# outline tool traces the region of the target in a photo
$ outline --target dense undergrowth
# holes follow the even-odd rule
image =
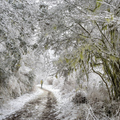
[[[120,103],[119,101],[111,100],[110,102],[108,92],[106,88],[105,84],[100,82],[101,80],[98,75],[91,73],[89,77],[90,77],[89,81],[86,81],[85,78],[80,81],[82,83],[78,84],[77,81],[78,79],[74,72],[74,76],[73,74],[69,76],[67,81],[63,81],[66,79],[62,77],[56,78],[48,78],[46,84],[53,85],[54,87],[55,88],[60,89],[61,98],[63,101],[61,105],[60,106],[59,105],[60,109],[58,109],[58,114],[60,111],[60,115],[58,115],[58,118],[63,119],[63,120],[67,118],[69,119],[72,119],[74,116],[75,113],[75,120],[114,120],[118,120],[120,117]],[[68,114],[72,115],[69,118],[67,115]],[[66,116],[63,114],[66,113],[66,114]],[[75,80],[76,82],[76,83],[74,82]],[[62,110],[64,111],[61,111]]]
[[[34,74],[31,72],[25,73],[21,73],[20,69],[14,76],[12,75],[7,78],[2,82],[1,81],[0,88],[0,106],[1,106],[5,103],[12,99],[14,99],[26,93],[31,92],[34,88],[35,83],[34,78]]]

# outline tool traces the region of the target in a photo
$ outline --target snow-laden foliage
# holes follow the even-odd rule
[[[78,86],[78,91],[85,89],[89,94],[88,99],[97,96],[97,92],[100,92],[99,96],[102,94],[101,90],[106,96],[109,95],[110,99],[114,99],[119,100],[120,94],[120,36],[119,38],[120,31],[119,27],[120,21],[120,0],[111,1],[113,0],[57,0],[59,1],[51,0],[50,1],[44,0],[38,1],[28,0],[1,0],[0,3],[0,61],[1,59],[0,68],[0,92],[3,101],[7,98],[13,97],[15,98],[20,95],[27,91],[31,91],[33,87],[34,81],[34,72],[36,75],[38,83],[40,79],[46,79],[47,75],[52,74],[53,76],[56,69],[57,69],[56,76],[57,79],[61,75],[65,77],[65,83],[62,78],[62,80],[57,82],[50,79],[48,80],[48,84],[51,84],[62,87],[61,89],[65,91],[72,91],[73,88],[76,87],[76,92]],[[91,77],[91,72],[95,73],[101,78],[100,80],[101,88],[97,89],[96,85],[89,87],[91,83],[89,78]],[[87,116],[87,120],[89,117],[97,119],[93,112],[94,110],[89,106],[84,110]],[[55,69],[53,70],[53,65],[47,52],[53,50],[57,57],[57,61],[54,61]],[[77,73],[75,77],[71,77],[72,73]],[[96,91],[93,95],[94,88]],[[104,85],[107,86],[105,90]],[[108,99],[99,97],[101,99]],[[98,105],[94,107],[97,109]],[[107,88],[107,95],[106,94],[106,90]]]
[[[80,68],[84,74],[86,74],[88,80],[88,73],[90,72],[94,72],[94,73],[99,75],[106,86],[106,87],[111,100],[111,98],[119,99],[120,94],[120,85],[119,87],[120,79],[120,43],[119,31],[120,33],[119,24],[120,22],[119,15],[120,17],[119,8],[120,3],[119,0],[114,1],[104,0],[88,1],[90,0],[64,0],[64,1],[60,3],[55,7],[51,11],[49,10],[48,14],[44,21],[45,22],[39,25],[42,26],[41,34],[42,32],[41,41],[40,43],[43,43],[44,48],[47,49],[51,48],[51,49],[55,50],[55,53],[61,55],[59,59],[57,64],[58,68],[58,73],[62,73],[65,77],[69,75],[69,73]],[[99,71],[95,68],[99,68],[103,70]]]
[[[42,14],[38,2],[27,0],[1,0],[0,3],[0,62],[0,92],[1,100],[2,100],[1,104],[7,101],[7,99],[15,98],[23,94],[32,90],[33,90],[35,74],[34,76],[34,73],[35,64],[34,57],[35,59],[34,52],[37,47],[37,44],[34,44],[35,38],[34,36],[37,29],[37,22],[40,14]]]
[[[2,71],[6,71],[6,72],[11,74],[15,72],[19,69],[21,65],[20,66],[20,61],[22,57],[22,55],[27,53],[27,40],[31,34],[34,34],[31,31],[31,27],[29,27],[33,24],[31,24],[33,16],[31,16],[32,13],[28,10],[31,9],[32,9],[32,5],[30,6],[29,6],[25,4],[30,4],[25,1],[24,2],[20,1],[13,1],[15,0],[6,1],[2,0],[1,2],[0,0],[0,12],[1,12],[0,16],[1,20],[0,25],[0,43],[4,48],[4,50],[1,50],[0,53],[1,57],[0,57],[2,62],[1,63],[0,68],[4,70]],[[27,8],[28,7],[30,8]],[[26,19],[28,20],[25,20]]]

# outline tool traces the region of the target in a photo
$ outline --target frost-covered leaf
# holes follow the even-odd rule
[[[80,53],[80,59],[83,60],[84,58],[82,50]]]

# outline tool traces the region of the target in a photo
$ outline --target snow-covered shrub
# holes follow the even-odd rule
[[[65,81],[64,85],[62,86],[62,90],[67,91],[65,92],[69,92],[74,89],[74,83],[71,81]]]
[[[60,83],[59,84],[59,79],[55,79],[53,82],[53,86],[55,87],[59,85]]]
[[[7,72],[1,68],[0,69],[0,85],[3,86],[1,85],[5,86],[6,84],[6,80],[8,77],[9,73],[5,73]]]
[[[112,103],[104,104],[104,107],[106,115],[110,117],[115,116],[113,115],[117,114],[117,112],[120,108],[119,109],[120,103],[120,102],[116,103],[118,102],[114,102]]]
[[[2,82],[0,85],[0,94],[2,103],[1,101],[0,106],[5,102],[7,102],[9,100],[14,98],[14,99],[21,95],[31,91],[34,89],[34,84],[35,86],[34,81],[35,77],[33,72],[31,70],[24,66],[21,66],[19,70],[15,73],[17,74],[11,75],[3,81]],[[25,69],[23,71],[23,68],[27,68]]]
[[[32,71],[28,72],[30,73],[24,74],[27,78],[28,76],[28,82],[29,86],[31,86],[32,88],[35,76]]]
[[[50,79],[46,82],[48,82],[48,85],[52,85],[53,83],[53,79]]]
[[[94,73],[90,73],[89,76],[89,77],[88,81],[87,81],[85,76],[81,77],[83,78],[78,78],[76,79],[77,83],[76,87],[76,91],[79,91],[83,93],[87,96],[88,101],[92,101],[96,100],[103,101],[105,100],[106,102],[109,98],[108,92],[105,85],[99,76]]]
[[[57,88],[62,89],[61,87],[64,85],[64,79],[61,77],[55,78],[54,76],[53,85],[53,86]]]
[[[67,81],[65,78],[61,77],[59,78],[60,80],[59,79],[60,83],[59,81],[60,86],[59,84],[61,91],[65,91],[63,92],[68,93],[74,89],[75,89],[76,85],[76,78],[75,80],[74,76],[71,75],[73,74],[69,75]]]
[[[43,75],[42,78],[44,82],[44,84],[51,85],[54,87],[58,86],[59,82],[60,84],[59,79],[57,79],[53,76],[51,76],[47,75],[49,76],[45,75],[47,76],[46,79]]]
[[[87,102],[87,98],[80,92],[79,92],[74,95],[76,96],[74,96],[72,101],[76,104],[88,103]]]
[[[87,86],[87,92],[86,90],[87,94],[87,99],[88,97],[89,101],[97,101],[95,100],[100,101],[109,101],[109,97],[108,92],[104,84],[102,86],[100,83],[98,87],[96,84],[93,84],[93,86],[89,86],[91,85]]]

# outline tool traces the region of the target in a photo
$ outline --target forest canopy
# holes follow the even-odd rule
[[[57,62],[58,73],[62,73],[65,77],[69,75],[69,73],[75,71],[73,70],[82,69],[83,73],[84,74],[88,77],[89,72],[93,72],[99,75],[104,83],[105,83],[110,99],[119,99],[120,95],[120,39],[119,35],[120,31],[119,27],[120,23],[120,1],[118,0],[113,1],[111,0],[64,0],[63,2],[56,7],[54,11],[50,12],[45,20],[45,25],[42,32],[43,32],[41,42],[45,41],[44,42],[44,46],[46,50],[50,48],[54,50],[56,54],[60,54],[59,60]],[[101,68],[102,70],[97,72],[96,68]]]
[[[72,72],[81,69],[84,75],[86,75],[88,80],[88,75],[91,71],[99,75],[106,86],[110,99],[119,99],[120,95],[120,35],[119,37],[120,31],[120,1],[118,0],[68,0],[58,1],[57,5],[49,5],[44,2],[40,2],[25,0],[0,0],[0,46],[3,48],[0,52],[0,60],[2,61],[0,64],[0,82],[3,82],[9,74],[15,74],[15,72],[19,70],[20,66],[20,62],[23,55],[28,54],[28,49],[32,49],[36,55],[40,54],[44,51],[49,49],[54,50],[55,54],[59,56],[59,58],[56,63],[57,69],[57,74],[61,74],[66,77]],[[30,39],[34,34],[36,37],[36,43],[31,45],[30,43]],[[102,71],[97,71],[96,67],[102,69]]]

